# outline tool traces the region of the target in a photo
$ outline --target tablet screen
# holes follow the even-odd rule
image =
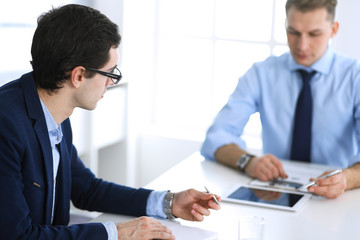
[[[224,200],[227,200],[241,203],[258,205],[268,207],[274,207],[283,209],[288,210],[292,210],[294,211],[298,209],[295,206],[299,207],[299,203],[304,201],[304,200],[309,198],[308,194],[298,193],[293,193],[285,191],[280,191],[265,189],[261,189],[243,186],[240,186],[226,195]]]

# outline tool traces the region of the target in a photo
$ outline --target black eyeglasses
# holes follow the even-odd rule
[[[120,71],[117,67],[115,67],[112,72],[107,72],[92,68],[86,68],[86,70],[92,71],[100,74],[107,77],[111,78],[112,82],[115,84],[116,84],[122,79],[122,75]]]

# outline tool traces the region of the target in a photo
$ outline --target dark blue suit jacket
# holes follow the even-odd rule
[[[137,216],[146,215],[146,202],[151,190],[135,189],[110,183],[97,178],[86,168],[78,157],[76,149],[72,143],[72,132],[69,119],[65,120],[61,125],[63,132],[63,138],[60,144],[60,161],[57,178],[54,219],[51,225],[51,211],[53,199],[53,162],[51,148],[46,123],[32,73],[24,74],[20,79],[11,82],[0,88],[0,224],[0,239],[107,239],[107,234],[104,226],[100,223],[83,224],[68,226],[70,202],[71,199],[76,207],[92,211],[109,212]]]

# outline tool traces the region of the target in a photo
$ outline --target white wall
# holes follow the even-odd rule
[[[336,15],[335,19],[339,21],[340,26],[339,31],[337,35],[333,40],[332,47],[337,51],[345,55],[350,56],[356,58],[360,60],[360,26],[359,28],[360,20],[360,16],[359,12],[360,6],[360,0],[338,0],[338,6]]]
[[[139,167],[139,175],[138,182],[140,186],[148,183],[168,169],[187,157],[199,149],[201,142],[183,139],[174,138],[163,136],[159,136],[155,134],[143,134],[139,137],[138,146]]]
[[[155,0],[132,0],[128,1],[124,1],[124,27],[122,33],[122,39],[123,57],[122,68],[123,77],[129,82],[128,87],[128,101],[129,105],[128,110],[128,158],[127,160],[130,165],[128,169],[133,172],[134,177],[129,184],[133,186],[143,186],[146,182],[141,182],[141,178],[150,179],[148,175],[153,176],[152,172],[157,169],[155,165],[149,168],[140,164],[143,160],[139,159],[140,154],[141,156],[151,155],[146,152],[142,153],[139,146],[139,139],[151,120],[151,107],[153,95],[152,91],[149,91],[152,87],[154,83],[154,57],[155,52],[154,45],[155,23]],[[157,161],[156,157],[150,158],[145,158],[149,163]],[[147,176],[142,176],[144,174]]]

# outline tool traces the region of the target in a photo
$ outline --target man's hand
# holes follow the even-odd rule
[[[327,178],[317,180],[316,183],[317,186],[312,186],[308,188],[308,191],[315,194],[322,196],[327,198],[334,199],[338,197],[344,193],[347,188],[347,181],[346,176],[344,172],[343,172]],[[321,176],[322,176],[330,172],[331,171],[326,171],[328,172],[324,172]],[[316,180],[314,179],[310,179],[310,181]]]
[[[287,178],[288,176],[285,172],[282,164],[280,160],[273,155],[272,154],[268,154],[260,157],[253,157],[250,161],[246,166],[245,168],[245,172],[250,176],[254,178],[257,178],[263,181],[268,181],[276,179],[280,177],[281,178]]]
[[[141,217],[126,222],[120,223],[116,225],[118,233],[118,240],[147,240],[158,239],[171,240],[175,239],[171,232],[167,227],[163,225],[158,221],[154,219],[147,217]]]
[[[207,193],[198,191],[194,189],[190,189],[188,190],[176,193],[173,200],[172,211],[173,215],[180,218],[187,220],[194,221],[201,221],[204,219],[204,215],[209,217],[210,213],[209,209],[216,209],[216,210],[220,209],[220,205],[217,205],[212,198],[214,194]],[[221,199],[219,196],[215,196],[220,203]]]

